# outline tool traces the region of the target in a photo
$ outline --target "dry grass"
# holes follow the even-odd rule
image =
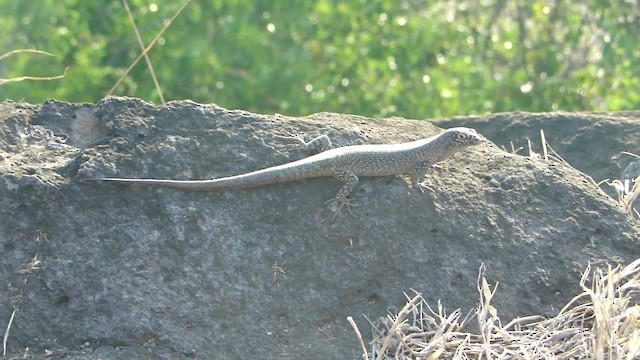
[[[619,203],[627,214],[636,220],[640,220],[640,212],[632,206],[640,195],[640,176],[639,176],[632,180],[626,180],[625,182],[618,180],[604,180],[599,184],[605,183],[614,188],[617,194]]]
[[[640,221],[640,212],[633,207],[633,204],[640,194],[640,175],[634,179],[618,180],[612,180],[606,179],[598,183],[595,182],[592,177],[576,169],[578,171],[603,194],[608,197],[610,197],[602,190],[601,185],[605,183],[615,189],[617,194],[617,201],[622,207],[625,212],[633,219]],[[569,164],[553,150],[547,141],[543,130],[540,130],[543,152],[543,158],[547,161],[551,159],[563,163],[568,166],[573,167]],[[622,153],[640,158],[639,156],[626,152]],[[530,148],[530,154],[532,153]]]
[[[640,258],[624,268],[620,267],[592,271],[588,266],[579,282],[583,291],[572,299],[555,317],[548,319],[535,315],[516,319],[503,326],[495,308],[490,304],[498,285],[492,290],[483,275],[485,266],[481,267],[478,279],[479,307],[462,319],[460,309],[447,316],[439,303],[435,310],[429,306],[419,293],[410,298],[405,307],[396,314],[390,314],[372,322],[373,337],[368,354],[362,339],[363,359],[422,359],[427,360],[446,359],[640,359],[640,308],[638,304],[640,289]],[[477,326],[477,331],[466,331],[473,319]],[[352,321],[358,336],[359,331]]]
[[[640,176],[633,177],[632,173],[624,175],[622,180],[612,180],[606,179],[600,182],[598,185],[605,183],[611,187],[613,187],[617,194],[618,201],[628,215],[637,220],[640,221],[640,212],[632,206],[640,196]],[[640,160],[640,156],[627,152],[622,152],[622,154],[634,157]]]
[[[529,158],[536,159],[543,159],[546,161],[554,161],[559,162],[574,169],[584,176],[586,180],[590,182],[600,193],[609,198],[611,198],[601,187],[603,183],[615,189],[617,195],[617,199],[612,199],[618,202],[628,216],[636,221],[640,222],[640,212],[634,206],[635,201],[640,197],[640,176],[631,179],[615,180],[606,179],[596,183],[592,177],[577,169],[572,166],[561,157],[550,145],[547,141],[544,130],[540,130],[541,145],[543,153],[542,155],[536,153],[532,150],[531,141],[528,139]],[[522,147],[516,148],[511,142],[511,153],[515,154],[519,151],[523,149]],[[622,152],[622,154],[635,157],[640,160],[640,156],[627,152]],[[507,150],[503,147],[506,152]]]

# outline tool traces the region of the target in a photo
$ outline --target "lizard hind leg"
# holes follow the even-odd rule
[[[316,154],[333,148],[330,138],[326,135],[321,135],[316,137],[309,141],[305,141],[303,136],[294,133],[290,133],[286,136],[277,136],[286,139],[291,139],[297,142],[297,147],[302,148],[311,155]]]
[[[337,168],[334,172],[335,177],[344,184],[338,192],[335,197],[325,202],[325,205],[333,203],[338,203],[339,205],[332,219],[333,222],[342,208],[346,205],[347,209],[351,215],[356,216],[350,208],[358,205],[352,202],[354,201],[348,197],[355,189],[358,185],[359,181],[358,177],[351,171],[347,169]]]
[[[333,148],[330,138],[326,135],[320,135],[307,142],[304,142],[304,147],[309,153],[314,154],[329,150],[329,149]]]

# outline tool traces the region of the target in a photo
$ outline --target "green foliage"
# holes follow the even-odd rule
[[[306,114],[325,110],[374,116],[402,116],[420,118],[503,111],[595,110],[600,111],[640,108],[640,9],[632,1],[590,1],[570,0],[561,2],[486,0],[429,2],[408,0],[352,0],[238,1],[203,0],[190,2],[149,53],[165,99],[186,99],[264,113]],[[0,97],[39,103],[49,98],[78,102],[96,102],[103,98],[141,51],[121,1],[44,0],[32,1],[0,0],[0,33],[4,34],[0,54],[20,48],[34,48],[56,54],[56,59],[27,53],[0,59],[0,78],[59,75],[70,65],[68,75],[60,80],[11,82],[0,87]],[[145,45],[149,43],[180,6],[182,2],[128,0]],[[160,101],[145,61],[140,61],[113,93]]]

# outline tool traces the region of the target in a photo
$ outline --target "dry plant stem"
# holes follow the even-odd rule
[[[477,288],[481,298],[480,304],[477,316],[479,329],[480,327],[483,343],[483,352],[487,359],[495,357],[491,348],[492,340],[492,335],[495,321],[497,320],[497,312],[495,308],[490,305],[491,300],[497,290],[498,285],[497,282],[494,289],[492,292],[484,276],[485,267],[483,263],[480,267],[478,278]]]
[[[181,6],[173,16],[166,22],[164,26],[144,50],[132,63],[123,73],[116,83],[113,86],[106,95],[107,96],[111,95],[131,70],[150,49],[154,46],[161,36],[172,23],[175,19],[183,10],[186,6],[191,0],[185,0]]]
[[[34,53],[46,55],[50,56],[54,56],[54,54],[47,52],[35,49],[16,49],[18,50],[13,50],[1,55],[0,56],[0,60],[4,59],[5,58],[14,54],[21,53]]]
[[[546,140],[546,138],[544,134],[544,130],[540,129],[543,152],[543,158],[548,161],[550,158],[549,154],[558,161],[566,165],[570,166],[568,162],[563,159],[550,145]]]
[[[445,349],[447,342],[451,338],[454,331],[458,326],[458,320],[461,314],[460,309],[455,310],[449,317],[445,317],[442,306],[439,306],[439,311],[437,315],[439,318],[440,325],[430,338],[429,344],[428,342],[421,351],[417,352],[413,351],[414,355],[419,355],[424,357],[426,354],[430,354],[429,357],[435,356],[440,353]],[[411,348],[408,344],[406,348]]]
[[[543,159],[547,161],[548,161],[548,157],[547,146],[546,137],[545,137],[543,129],[540,129],[540,133],[543,151]]]
[[[395,317],[391,314],[381,320],[386,330],[382,336],[374,327],[374,349],[385,349],[379,354],[376,350],[371,354],[377,358],[437,360],[435,359],[515,359],[519,360],[574,359],[640,359],[640,258],[627,266],[592,271],[591,266],[587,267],[580,280],[583,292],[576,296],[554,317],[547,319],[535,315],[516,319],[502,327],[496,310],[490,303],[496,291],[492,290],[483,275],[484,265],[480,269],[477,285],[480,296],[480,305],[475,313],[481,332],[474,334],[456,330],[464,328],[458,322],[459,310],[448,316],[444,314],[441,304],[434,310],[423,299],[417,304],[417,298],[408,299],[409,304]],[[394,353],[384,353],[391,347],[398,343]],[[390,344],[385,348],[376,346],[383,342]]]
[[[522,317],[514,319],[508,323],[508,324],[503,327],[503,330],[508,330],[512,327],[516,327],[517,326],[518,328],[524,323],[536,322],[544,319],[544,317],[539,315],[534,315],[530,316]]]
[[[33,80],[37,81],[48,80],[53,80],[63,78],[67,73],[69,67],[66,67],[63,74],[58,76],[46,77],[23,76],[6,79],[0,78],[0,85],[11,82],[17,82],[27,80]],[[46,55],[51,56],[55,56],[52,54],[44,51],[33,49],[20,49],[16,50],[13,50],[1,55],[0,56],[0,60],[12,55],[19,53],[33,53]]]
[[[531,159],[539,157],[535,152],[533,152],[531,144],[531,141],[528,137],[527,139],[528,148],[529,154],[529,158],[531,158]]]
[[[138,43],[143,52],[144,58],[155,86],[162,104],[165,103],[161,88],[160,87],[152,64],[147,52],[143,51],[145,50],[144,44],[142,40],[136,24],[132,14],[129,7],[127,0],[122,0],[122,1],[131,23]]]
[[[623,154],[638,158],[639,159],[640,159],[640,155],[635,154],[630,152],[624,151],[622,151],[621,154]]]
[[[385,354],[391,340],[395,335],[398,327],[406,318],[416,303],[421,302],[422,298],[421,294],[417,294],[408,302],[398,314],[392,326],[389,330],[387,335],[376,359],[377,360],[381,360]]]
[[[6,356],[6,352],[7,348],[6,346],[10,330],[13,321],[16,313],[18,309],[14,309],[11,316],[5,331],[3,338],[3,356]]]
[[[512,141],[510,142],[511,146],[512,154],[518,154],[516,153],[524,148],[522,147],[515,148],[515,147]]]
[[[347,319],[356,333],[356,335],[358,339],[362,349],[362,354],[364,358],[364,359],[369,360],[369,356],[360,331],[355,322],[351,316],[348,316]]]
[[[623,208],[626,213],[633,218],[640,219],[640,214],[633,206],[633,204],[637,199],[640,195],[640,176],[639,176],[632,180],[634,186],[628,189],[628,185],[624,184],[619,180],[615,180],[611,181],[608,179],[603,180],[597,184],[599,186],[605,183],[609,186],[614,188],[617,194],[618,198],[618,202]]]
[[[61,78],[65,77],[68,71],[69,67],[66,67],[63,74],[55,76],[47,77],[22,76],[6,79],[0,79],[0,85],[11,82],[18,82],[26,80],[32,80],[36,81],[51,80],[61,79]]]
[[[630,191],[627,195],[626,198],[625,203],[628,209],[633,211],[638,219],[640,219],[640,213],[632,207],[632,204],[637,200],[640,195],[640,175],[633,180],[633,184],[634,184]]]

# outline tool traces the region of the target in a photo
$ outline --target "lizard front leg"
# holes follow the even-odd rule
[[[432,164],[428,162],[419,162],[416,166],[410,175],[412,186],[419,189],[423,194],[426,189],[435,192],[432,188],[426,185],[423,181],[426,173],[432,166]]]
[[[351,171],[347,169],[341,168],[335,168],[334,173],[335,177],[344,184],[335,197],[325,202],[325,205],[331,203],[336,202],[340,204],[337,210],[332,219],[332,223],[342,208],[342,207],[346,205],[349,213],[356,217],[358,217],[352,212],[351,207],[356,206],[348,196],[353,192],[358,185],[359,181],[358,177]]]

